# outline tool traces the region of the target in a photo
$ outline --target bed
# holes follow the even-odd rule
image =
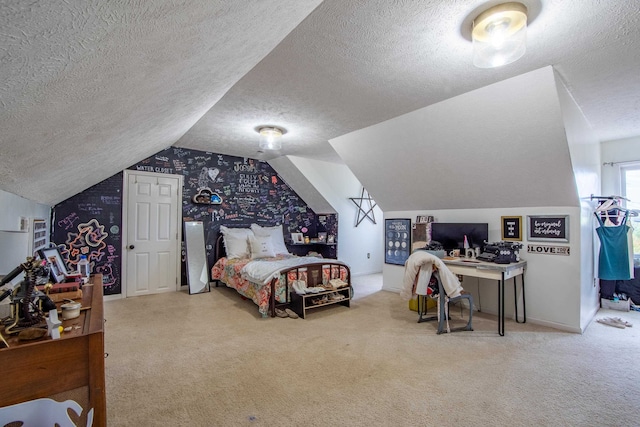
[[[217,286],[221,283],[230,288],[234,289],[242,296],[253,301],[258,307],[261,317],[274,317],[276,307],[289,305],[291,301],[290,296],[294,284],[299,284],[301,280],[307,288],[321,286],[331,290],[329,282],[336,279],[350,287],[350,270],[347,264],[341,261],[310,256],[306,257],[295,256],[289,253],[283,239],[282,226],[264,227],[252,223],[251,228],[232,228],[221,226],[219,235],[216,240],[215,251],[215,261],[211,271],[212,277]]]

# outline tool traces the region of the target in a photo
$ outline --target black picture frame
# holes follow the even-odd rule
[[[404,265],[411,253],[411,219],[385,219],[385,264]]]
[[[508,241],[522,241],[523,237],[522,232],[522,216],[501,216],[501,240]]]

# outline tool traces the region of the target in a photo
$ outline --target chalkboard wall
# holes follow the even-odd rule
[[[86,255],[94,273],[103,273],[104,294],[117,294],[121,292],[121,249],[122,201],[121,197],[123,178],[123,174],[119,173],[53,207],[51,232],[51,241],[56,243],[63,257],[67,262],[67,269],[75,272],[81,255]]]
[[[252,223],[268,226],[282,224],[287,241],[291,232],[301,232],[314,238],[320,231],[337,236],[337,218],[336,214],[322,215],[321,220],[277,174],[269,164],[258,160],[179,148],[169,148],[127,168],[133,170],[184,175],[182,208],[184,221],[203,221],[205,233],[205,244],[209,266],[213,265],[215,241],[221,224],[233,227],[247,227]],[[70,268],[74,269],[81,254],[87,255],[92,265],[92,271],[104,274],[105,295],[121,293],[121,258],[122,198],[123,174],[119,173],[55,206],[53,211],[52,232],[52,241],[57,243]],[[220,197],[221,204],[199,204],[191,201],[201,188],[207,188]]]

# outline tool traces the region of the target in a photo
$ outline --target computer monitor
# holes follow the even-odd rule
[[[435,222],[431,224],[431,242],[436,241],[440,243],[446,251],[457,249],[464,250],[464,237],[466,236],[470,248],[484,248],[484,241],[488,241],[488,223],[441,223]]]

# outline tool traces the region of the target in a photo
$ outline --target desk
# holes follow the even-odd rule
[[[106,406],[104,356],[103,305],[102,274],[91,275],[91,283],[83,286],[82,310],[79,318],[62,321],[62,327],[80,325],[80,328],[64,333],[60,339],[54,340],[48,337],[32,342],[19,342],[16,336],[4,336],[11,347],[0,350],[0,359],[6,375],[2,376],[3,386],[0,390],[0,407],[45,397],[52,397],[56,400],[61,401],[67,398],[55,398],[65,393],[76,393],[78,397],[74,399],[83,407],[82,420],[86,417],[88,410],[94,408],[93,426],[106,426]]]
[[[526,265],[526,261],[521,261],[509,264],[499,264],[463,258],[444,258],[443,261],[447,266],[451,272],[458,275],[497,280],[499,284],[498,289],[498,332],[500,336],[504,336],[504,287],[505,281],[512,278],[514,286],[515,317],[517,323],[526,323],[526,306],[525,295],[524,272]],[[521,276],[522,287],[523,307],[523,321],[518,320],[518,308],[516,292],[516,277]]]

